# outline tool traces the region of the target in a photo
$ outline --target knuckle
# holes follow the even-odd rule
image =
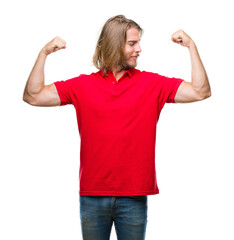
[[[57,41],[57,35],[53,40],[53,42]]]
[[[61,41],[59,36],[56,36],[54,40],[55,43],[57,43]]]

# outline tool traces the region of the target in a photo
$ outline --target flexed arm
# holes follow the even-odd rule
[[[23,100],[28,103],[35,106],[58,106],[60,103],[60,99],[57,92],[55,85],[53,83],[49,85],[44,85],[44,72],[45,62],[48,55],[61,49],[65,49],[66,47],[66,42],[62,39],[59,37],[55,37],[54,39],[49,42],[42,48],[40,52],[33,68],[30,74],[25,87],[23,96]]]
[[[192,70],[192,80],[193,81],[189,82],[184,81],[180,86],[177,91],[175,98],[175,102],[182,103],[184,103],[198,101],[205,99],[211,96],[211,91],[209,81],[204,67],[201,60],[196,46],[193,40],[182,30],[179,30],[173,34],[172,37],[172,41],[181,45],[188,48],[190,54]]]

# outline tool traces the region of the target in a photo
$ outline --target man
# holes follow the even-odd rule
[[[80,159],[80,214],[83,239],[88,240],[105,240],[109,239],[113,221],[115,226],[118,239],[122,240],[145,239],[147,219],[147,195],[159,194],[159,190],[157,184],[155,166],[155,153],[156,125],[161,111],[165,103],[185,103],[203,100],[211,96],[210,85],[195,44],[191,38],[181,29],[172,35],[172,41],[188,48],[191,57],[192,69],[192,82],[187,82],[178,78],[170,78],[154,73],[137,70],[137,59],[141,51],[140,40],[142,33],[141,27],[133,21],[125,18],[122,14],[109,19],[104,25],[97,43],[96,50],[92,61],[99,71],[88,75],[83,75],[64,81],[58,81],[48,85],[44,85],[44,67],[47,56],[55,51],[66,48],[66,43],[58,36],[44,46],[41,50],[27,82],[24,93],[23,100],[34,106],[60,106],[68,104],[73,104],[76,110],[79,133],[81,138]]]

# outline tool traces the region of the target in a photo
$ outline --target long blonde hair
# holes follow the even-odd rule
[[[124,46],[126,41],[126,34],[127,30],[131,28],[136,28],[139,32],[141,36],[143,30],[137,23],[132,20],[128,19],[123,15],[117,15],[107,20],[103,27],[98,40],[93,58],[93,63],[96,68],[101,69],[106,76],[107,71],[120,66],[125,68]]]

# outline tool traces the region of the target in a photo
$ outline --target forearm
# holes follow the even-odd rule
[[[211,95],[211,91],[209,82],[207,74],[201,60],[196,46],[194,42],[192,42],[192,44],[188,47],[190,55],[191,60],[192,72],[192,84],[193,88],[199,95],[203,97],[207,97]]]
[[[43,89],[44,85],[44,69],[45,63],[47,56],[43,51],[40,51],[40,52],[32,70],[27,81],[24,91],[24,98],[28,97],[32,97],[34,95],[38,93]]]

